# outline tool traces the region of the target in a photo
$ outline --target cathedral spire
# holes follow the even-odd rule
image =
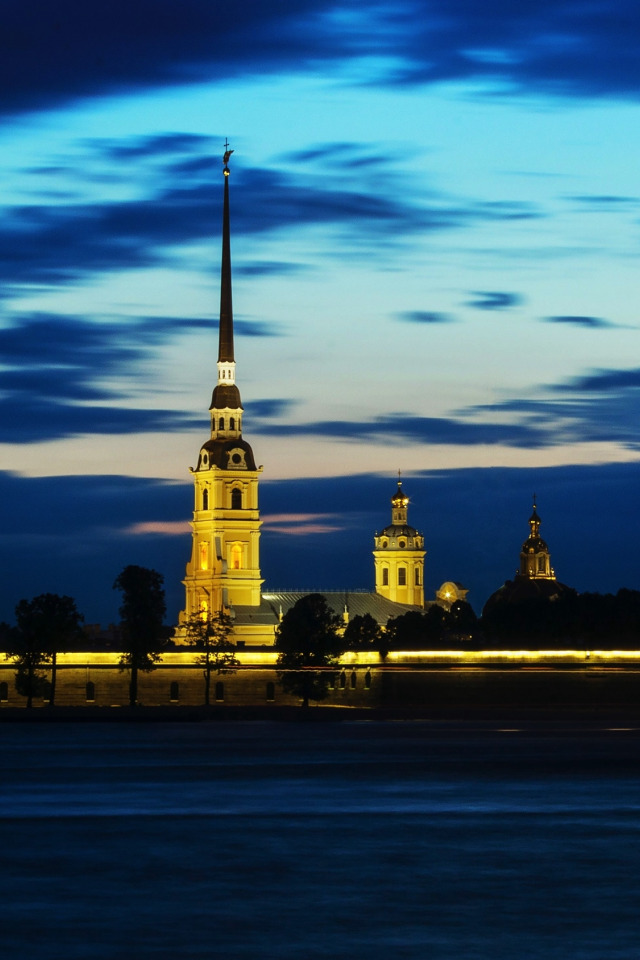
[[[225,436],[241,436],[242,405],[239,391],[235,383],[235,369],[233,331],[232,280],[230,242],[229,187],[229,160],[233,150],[229,149],[228,141],[225,141],[225,152],[223,158],[224,192],[223,215],[219,341],[217,368],[217,383],[214,389],[210,408],[212,437]]]
[[[225,141],[225,153],[223,158],[224,190],[222,250],[220,315],[219,334],[219,347],[218,362],[234,362],[233,327],[232,292],[230,241],[229,195],[229,180],[230,172],[228,164],[230,156],[233,151],[229,149],[228,141]]]

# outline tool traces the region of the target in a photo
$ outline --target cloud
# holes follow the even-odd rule
[[[247,276],[251,277],[272,276],[288,276],[310,268],[303,265],[291,262],[277,261],[258,261],[250,263],[242,263],[238,265],[234,265],[233,271],[235,276]]]
[[[77,183],[79,195],[70,201],[55,193],[54,203],[39,195],[32,203],[5,207],[0,223],[0,283],[19,297],[32,285],[65,285],[108,273],[167,266],[193,268],[192,258],[183,264],[179,251],[201,244],[211,258],[212,235],[220,226],[220,194],[213,184],[214,165],[207,139],[176,133],[163,136],[86,142],[82,161],[68,168],[59,184]],[[471,224],[541,215],[538,210],[525,202],[485,203],[404,189],[379,191],[379,178],[343,177],[337,186],[334,178],[321,178],[300,168],[294,170],[243,167],[239,162],[233,170],[233,189],[240,192],[243,202],[231,206],[232,230],[246,237],[272,230],[295,230],[310,225],[328,227],[335,239],[330,256],[359,258],[378,255],[388,259],[390,247],[403,247],[413,235],[458,228]],[[251,261],[237,266],[237,273],[282,275],[306,268],[299,264]],[[127,200],[107,200],[95,191],[95,181],[103,182],[105,166],[109,171],[109,181],[126,188]],[[385,173],[389,186],[395,182],[397,173],[390,158]],[[176,172],[176,162],[190,165],[189,176]],[[137,158],[133,173],[128,150]],[[48,178],[47,196],[57,183]],[[97,199],[87,200],[87,190]]]
[[[162,317],[130,319],[126,322],[88,321],[83,318],[44,314],[31,314],[0,328],[0,350],[5,366],[0,372],[0,443],[34,442],[82,434],[116,434],[183,430],[193,425],[192,419],[179,412],[162,409],[139,409],[127,404],[129,383],[125,376],[119,389],[104,385],[107,377],[111,385],[118,374],[140,374],[141,363],[152,347],[193,326],[199,328],[204,321]]]
[[[609,321],[600,318],[588,316],[577,316],[567,315],[565,316],[554,316],[543,318],[543,322],[558,324],[565,324],[578,326],[586,328],[597,329],[612,328],[618,326]]]
[[[298,424],[288,424],[260,425],[259,432],[263,435],[290,436],[313,436],[365,441],[378,440],[400,444],[407,441],[429,444],[476,445],[508,445],[525,448],[535,447],[545,442],[545,435],[538,429],[525,424],[508,424],[473,421],[453,418],[435,418],[415,416],[398,412],[386,416],[364,421],[320,421]]]
[[[414,310],[412,311],[404,311],[396,314],[396,319],[406,322],[417,324],[445,324],[455,322],[455,318],[451,315],[443,312]]]
[[[5,114],[45,109],[85,97],[141,92],[160,86],[228,81],[230,77],[264,76],[273,73],[335,73],[345,82],[362,82],[364,56],[368,83],[421,85],[446,81],[477,82],[508,93],[533,92],[562,97],[638,97],[640,76],[635,40],[640,33],[640,11],[633,0],[612,0],[607,5],[580,1],[565,5],[552,0],[507,5],[503,0],[487,0],[480,8],[474,0],[399,0],[391,6],[370,0],[355,7],[318,0],[285,0],[277,5],[248,0],[241,4],[213,4],[208,0],[137,0],[134,6],[124,0],[88,4],[75,0],[59,0],[54,6],[37,0],[23,0],[5,9],[0,37],[0,80]]]
[[[503,468],[431,471],[402,478],[410,503],[409,521],[425,534],[428,556],[426,594],[430,597],[444,580],[458,580],[470,589],[470,600],[478,612],[487,596],[513,574],[527,529],[532,493],[536,489],[544,536],[550,546],[553,564],[561,580],[580,590],[616,591],[621,586],[634,587],[637,547],[633,512],[638,486],[638,463],[534,469]],[[0,472],[0,500],[3,504],[3,523],[0,532],[0,620],[12,620],[16,602],[48,591],[73,596],[89,622],[117,622],[120,597],[111,585],[122,568],[132,562],[156,569],[165,576],[169,621],[174,623],[185,599],[182,581],[191,548],[190,534],[178,535],[192,511],[192,484],[113,476],[25,477]],[[333,525],[336,489],[342,491],[340,522],[331,536],[308,529],[304,536],[286,536],[265,525],[261,539],[261,567],[266,589],[373,589],[373,534],[390,522],[394,471],[387,476],[361,475],[279,481],[261,484],[261,512],[279,525]],[[589,517],[589,550],[584,550],[583,517]]]
[[[467,305],[477,309],[495,311],[506,309],[518,306],[524,301],[521,295],[513,293],[492,291],[488,292],[478,291],[473,294],[472,299],[467,301]]]
[[[234,334],[246,337],[274,337],[281,336],[281,329],[280,325],[266,321],[251,320],[235,317],[234,320]]]

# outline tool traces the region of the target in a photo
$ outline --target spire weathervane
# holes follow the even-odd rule
[[[226,137],[224,146],[225,148],[225,152],[223,157],[224,169],[223,171],[225,176],[228,176],[230,172],[228,165],[230,157],[234,150],[230,150],[228,140]]]

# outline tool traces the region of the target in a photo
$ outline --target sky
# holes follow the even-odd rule
[[[362,0],[357,4],[291,0],[226,4],[209,0],[58,0],[5,0],[0,45],[0,504],[0,619],[11,620],[16,602],[47,591],[72,595],[88,622],[116,622],[119,600],[112,581],[129,562],[155,568],[165,576],[169,622],[177,621],[190,545],[191,467],[209,430],[208,407],[216,373],[224,142],[233,148],[230,185],[237,378],[245,409],[243,431],[261,465],[261,562],[266,589],[373,589],[373,533],[387,524],[399,469],[410,501],[409,521],[425,535],[427,599],[445,579],[464,583],[475,611],[516,569],[534,494],[558,579],[581,591],[640,587],[638,508],[640,381],[640,8],[630,0],[485,0]]]

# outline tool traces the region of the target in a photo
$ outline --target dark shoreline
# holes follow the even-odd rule
[[[208,723],[231,722],[319,723],[369,722],[380,723],[418,722],[432,724],[440,729],[452,728],[484,731],[493,729],[501,733],[533,732],[538,733],[568,731],[585,733],[603,731],[640,737],[640,706],[622,708],[609,705],[598,708],[583,709],[574,707],[493,707],[483,706],[358,708],[314,705],[305,710],[298,706],[217,705],[212,707],[175,706],[101,707],[38,707],[33,709],[4,707],[0,710],[0,723],[135,723]]]

